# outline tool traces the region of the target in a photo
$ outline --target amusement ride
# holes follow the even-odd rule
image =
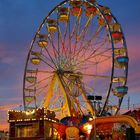
[[[102,101],[98,108],[97,112],[99,116],[102,116],[109,112],[114,116],[118,112],[124,96],[127,93],[128,87],[126,86],[128,69],[128,59],[126,43],[121,26],[113,15],[108,7],[101,6],[94,1],[77,0],[63,1],[55,7],[45,18],[39,27],[32,41],[30,49],[27,58],[24,76],[23,97],[25,110],[33,109],[43,107],[47,108],[55,112],[58,118],[62,118],[68,116],[83,115],[89,112],[94,115],[95,109],[92,104],[88,99],[89,96],[102,96]]]
[[[54,7],[44,19],[40,25],[31,43],[31,46],[28,53],[24,74],[23,89],[23,99],[25,112],[30,112],[43,108],[55,113],[55,116],[61,123],[71,127],[75,126],[77,128],[93,120],[94,120],[94,123],[89,130],[96,127],[95,118],[99,117],[100,118],[108,116],[114,117],[118,114],[122,101],[128,90],[127,84],[128,66],[128,58],[127,47],[124,35],[121,26],[108,7],[100,5],[94,0],[65,0]],[[79,121],[72,121],[75,123],[65,122],[75,119]],[[84,120],[84,117],[89,118]],[[94,128],[94,135],[96,132]]]

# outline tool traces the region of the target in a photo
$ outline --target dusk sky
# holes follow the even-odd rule
[[[45,17],[52,8],[58,4],[62,0],[0,0],[0,106],[17,103],[22,105],[22,94],[23,76],[27,54],[32,40],[34,36],[37,29]],[[133,0],[135,1],[127,0],[97,0],[99,4],[110,7],[112,13],[117,19],[121,25],[126,39],[128,49],[129,63],[128,85],[129,89],[127,97],[125,96],[123,104],[127,106],[127,100],[130,96],[130,104],[140,104],[140,44],[140,0]],[[4,112],[0,111],[0,123],[3,119],[3,113]]]

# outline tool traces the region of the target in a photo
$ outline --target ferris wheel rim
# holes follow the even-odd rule
[[[48,15],[43,21],[39,27],[37,31],[31,44],[31,46],[27,57],[25,69],[24,74],[23,94],[23,100],[25,97],[24,89],[25,85],[25,81],[26,71],[30,55],[31,51],[32,51],[33,45],[37,36],[39,33],[43,25],[51,14],[54,12],[52,11],[55,11],[58,7],[64,5],[62,4],[66,4],[64,3],[69,1],[63,1],[54,8],[52,8],[54,9],[50,11]],[[100,9],[99,5],[98,4],[94,4],[94,6],[96,6],[102,15],[102,17],[103,15],[106,22],[106,24],[109,28],[109,32],[111,37],[112,49],[113,50],[112,53],[113,51],[112,58],[113,58],[112,61],[112,73],[110,78],[111,78],[110,86],[108,90],[108,94],[107,96],[106,103],[105,103],[102,111],[104,111],[105,107],[109,97],[112,86],[112,82],[114,75],[114,45],[112,37],[110,30],[110,28],[106,18],[104,14]],[[126,78],[127,76],[128,71],[126,69]],[[24,101],[24,108],[25,106],[25,99]],[[124,43],[125,44],[125,39],[124,40],[123,39]],[[125,85],[126,83],[128,81],[125,81]],[[114,19],[116,22],[117,23],[116,19]],[[121,102],[120,100],[120,102],[119,107],[121,103]],[[113,18],[115,18],[114,15]],[[126,45],[124,45],[124,46],[126,47]],[[129,67],[125,68],[128,69],[128,68]],[[122,100],[123,98],[120,99]],[[101,113],[102,115],[102,112]]]

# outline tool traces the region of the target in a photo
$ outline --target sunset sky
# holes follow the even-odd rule
[[[44,18],[52,8],[58,4],[61,0],[0,0],[0,106],[17,103],[18,104],[22,104],[22,94],[23,74],[27,55],[30,45],[32,39],[38,27],[41,23]],[[128,49],[129,61],[128,88],[129,87],[128,95],[125,98],[123,104],[127,106],[127,100],[130,96],[130,104],[140,104],[140,44],[140,0],[133,0],[135,1],[127,0],[97,0],[101,5],[108,6],[121,25],[126,39]],[[5,120],[3,117],[4,111],[0,111],[0,129],[2,125],[1,123]]]

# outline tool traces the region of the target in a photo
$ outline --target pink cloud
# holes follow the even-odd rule
[[[15,58],[15,56],[10,54],[13,52],[9,52],[6,48],[6,46],[1,45],[2,47],[0,49],[0,61],[1,63],[12,64],[10,63],[14,62]]]
[[[140,61],[140,40],[138,36],[129,36],[126,38],[128,50],[128,54],[130,59],[130,63],[131,62],[135,61],[139,59]]]
[[[140,50],[139,43],[140,45],[140,40],[138,36],[129,36],[126,38],[128,49],[129,62],[128,77],[128,83],[129,91],[130,95],[131,93],[135,94],[134,93],[140,92],[140,68],[139,64],[140,58]]]
[[[9,46],[11,45],[7,43],[5,44],[0,44],[0,63],[3,63],[12,65],[20,61],[23,57],[28,56],[24,54],[27,52],[23,51],[19,51],[15,49],[17,47],[19,47],[19,45],[18,44],[14,44],[17,46],[15,48],[14,49],[12,45],[10,49]]]
[[[0,130],[8,131],[9,130],[9,126],[8,122],[0,122]]]

